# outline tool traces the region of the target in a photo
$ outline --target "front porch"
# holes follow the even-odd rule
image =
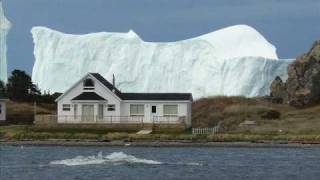
[[[34,124],[38,127],[47,128],[79,128],[92,129],[90,128],[99,129],[109,129],[113,131],[122,130],[135,130],[148,129],[159,130],[164,129],[168,130],[172,129],[172,131],[182,131],[186,129],[185,118],[187,117],[169,116],[153,117],[151,121],[144,121],[146,117],[140,116],[106,116],[102,117],[94,116],[93,119],[91,115],[90,118],[83,116],[69,116],[47,115],[36,115]]]
[[[61,123],[80,124],[142,124],[146,122],[149,122],[153,124],[179,124],[184,123],[184,121],[186,117],[170,116],[153,116],[150,121],[149,117],[148,119],[143,116],[102,116],[104,117],[96,116],[56,116],[57,123]]]
[[[182,116],[183,117],[173,116],[153,116],[150,121],[150,119],[147,119],[143,116],[105,116],[101,117],[97,116],[69,116],[59,115],[61,116],[55,115],[36,115],[36,122],[40,123],[50,121],[51,123],[64,124],[184,124],[185,120],[186,117]],[[149,123],[144,123],[147,122]]]

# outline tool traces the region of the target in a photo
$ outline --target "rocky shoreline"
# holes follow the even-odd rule
[[[315,148],[315,147],[320,148],[320,143],[297,142],[275,141],[270,141],[248,142],[217,142],[195,141],[138,141],[134,142],[118,141],[105,141],[83,140],[58,140],[53,139],[49,140],[33,140],[11,141],[0,141],[0,145],[21,146],[105,146],[128,147],[223,147],[240,148],[244,147],[245,148],[306,148],[310,147]]]

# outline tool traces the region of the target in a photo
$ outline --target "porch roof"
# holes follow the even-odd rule
[[[84,92],[74,98],[71,100],[105,100],[104,98],[94,92]]]

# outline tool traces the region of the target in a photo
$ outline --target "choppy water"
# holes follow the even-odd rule
[[[304,179],[320,179],[320,148],[207,148],[178,148],[106,147],[73,147],[51,146],[0,146],[0,180],[12,179],[19,180],[78,180],[87,179],[91,180],[108,179],[137,179],[141,180],[158,179],[215,179],[219,180],[230,179],[244,180],[251,179],[281,179],[285,180]]]

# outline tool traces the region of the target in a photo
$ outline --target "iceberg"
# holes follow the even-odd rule
[[[144,42],[132,29],[127,33],[101,32],[81,35],[67,34],[44,27],[33,27],[31,31],[33,37],[35,61],[32,76],[33,81],[43,90],[48,90],[52,92],[63,92],[85,74],[89,72],[98,72],[111,82],[114,73],[116,80],[116,85],[121,91],[128,92],[192,92],[195,99],[208,96],[223,95],[231,96],[238,95],[251,97],[269,94],[269,87],[273,79],[277,76],[286,79],[287,66],[293,60],[279,60],[276,52],[276,48],[270,43],[255,29],[246,25],[236,25],[193,38],[174,42]]]
[[[11,24],[9,20],[5,17],[4,10],[2,5],[2,1],[0,0],[0,80],[4,82],[5,83],[7,83],[7,51],[6,38],[9,31],[11,27]]]

